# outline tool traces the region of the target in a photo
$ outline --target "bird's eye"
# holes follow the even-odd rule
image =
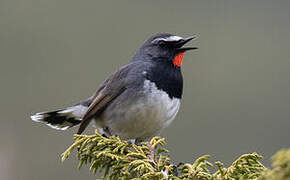
[[[164,40],[159,40],[158,43],[160,45],[165,45],[166,43],[166,41]]]
[[[152,43],[158,45],[162,45],[166,44],[166,40],[163,38],[158,38],[154,40],[153,39]]]

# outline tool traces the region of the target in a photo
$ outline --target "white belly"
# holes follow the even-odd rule
[[[168,126],[172,122],[176,115],[179,109],[180,105],[180,99],[176,98],[171,98],[163,91],[157,89],[156,85],[148,80],[144,81],[143,95],[137,98],[132,101],[129,100],[120,104],[117,108],[111,109],[109,111],[105,111],[102,117],[105,126],[109,128],[111,134],[119,136],[124,139],[135,139],[137,138],[145,140],[151,137],[160,133],[162,129]]]

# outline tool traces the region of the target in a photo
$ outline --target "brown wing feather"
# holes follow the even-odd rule
[[[108,78],[99,89],[96,93],[93,99],[95,100],[93,100],[84,116],[83,116],[81,124],[78,130],[78,134],[81,134],[89,124],[93,117],[95,117],[99,116],[110,103],[124,92],[132,80],[128,81],[126,78],[130,70],[134,67],[134,62],[129,64],[122,67]]]
[[[90,105],[87,111],[83,117],[82,120],[81,124],[78,130],[77,134],[81,134],[86,128],[89,124],[93,117],[98,116],[112,101],[125,91],[126,88],[118,83],[116,88],[112,90],[111,87],[111,86],[115,79],[106,82],[109,84],[106,84],[104,88],[100,91],[99,90],[98,94]]]
[[[82,117],[82,121],[78,130],[77,134],[81,134],[85,129],[87,127],[91,120],[92,119],[88,117],[91,117],[93,113],[95,113],[103,107],[99,105],[103,105],[105,103],[100,103],[104,100],[106,100],[107,103],[108,97],[104,96],[98,96],[98,97],[94,99],[94,100],[89,107],[87,112],[85,114],[83,118]]]
[[[88,110],[84,116],[81,123],[79,128],[77,134],[81,134],[89,124],[92,119],[93,116],[97,116],[108,104],[121,94],[124,90],[125,89],[121,89],[118,94],[108,95],[100,96],[95,99],[89,107]]]
[[[120,91],[114,91],[114,93],[110,94],[104,94],[103,95],[102,90],[99,94],[93,101],[90,105],[87,111],[83,117],[79,128],[77,134],[81,134],[89,124],[92,119],[92,117],[99,115],[110,103],[111,102],[121,94],[124,92],[125,88],[126,87],[123,87],[118,90]]]
[[[105,102],[108,102],[109,96],[107,96],[100,94],[102,95],[100,95],[94,99],[92,103],[90,105],[87,111],[84,115],[82,119],[83,120],[87,119],[91,117],[100,110],[100,109]]]

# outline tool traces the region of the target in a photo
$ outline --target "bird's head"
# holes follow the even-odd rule
[[[155,61],[168,61],[174,65],[175,66],[180,67],[182,64],[184,53],[189,50],[193,50],[198,48],[196,47],[183,47],[185,44],[192,40],[196,38],[196,36],[190,36],[185,38],[175,35],[167,33],[160,33],[162,34],[157,34],[149,38],[141,47],[134,58],[136,60],[140,58],[141,59],[149,59]]]

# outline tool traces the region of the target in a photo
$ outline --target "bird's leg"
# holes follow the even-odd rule
[[[135,144],[136,140],[135,142],[135,139],[130,139],[126,141],[130,144]]]
[[[101,135],[106,138],[109,138],[111,135],[112,137],[112,135],[108,127],[102,127],[104,128],[99,128],[98,130]]]
[[[130,144],[134,144],[138,146],[142,146],[141,145],[142,140],[141,140],[137,138],[138,139],[131,139],[126,141]]]
[[[139,146],[141,146],[141,143],[144,141],[140,138],[136,138],[135,140],[135,144]]]
[[[103,129],[106,136],[108,137],[112,136],[112,135],[108,127],[104,127]]]

